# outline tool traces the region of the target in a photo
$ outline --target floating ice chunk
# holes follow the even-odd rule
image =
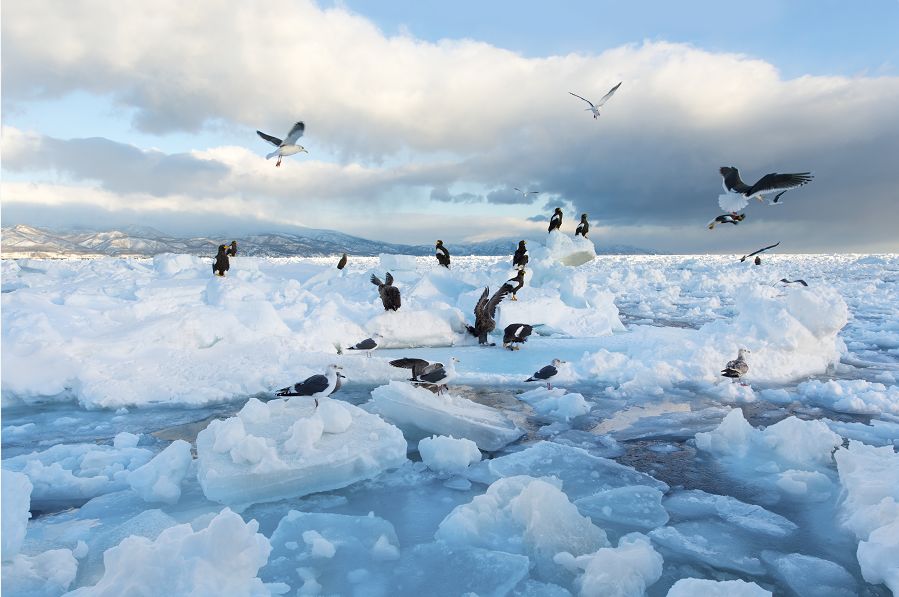
[[[418,449],[424,463],[432,470],[443,473],[459,474],[465,471],[469,465],[481,461],[481,452],[474,442],[465,438],[459,439],[443,436],[433,436],[421,440],[418,445]]]
[[[411,255],[387,254],[379,254],[379,270],[382,270],[394,272],[399,271],[415,271],[417,267],[417,262],[416,257]]]
[[[139,435],[134,434],[127,432],[119,432],[114,438],[113,445],[116,449],[131,448],[137,447],[140,439]]]
[[[129,485],[147,502],[161,502],[169,504],[177,503],[181,495],[181,485],[188,471],[192,460],[190,443],[182,440],[176,440],[146,464],[133,471],[128,478]]]
[[[291,510],[279,523],[271,538],[272,552],[268,563],[259,573],[264,582],[281,582],[298,589],[301,595],[316,586],[321,593],[331,595],[348,595],[359,594],[364,586],[367,594],[389,595],[389,568],[384,562],[398,559],[400,554],[398,542],[393,526],[386,520],[373,516],[355,516],[321,513],[308,513]]]
[[[685,522],[652,530],[648,533],[654,542],[666,550],[675,554],[679,557],[704,563],[717,569],[725,569],[747,574],[760,575],[765,572],[764,565],[753,555],[755,547],[734,540],[732,527],[716,522]]]
[[[766,550],[761,553],[762,558],[772,571],[774,575],[800,595],[812,597],[852,597],[858,594],[858,584],[849,572],[839,564],[819,558],[798,553],[784,554]]]
[[[892,591],[894,595],[899,594],[899,563],[897,563],[897,554],[899,554],[899,516],[896,521],[878,528],[871,532],[867,540],[860,541],[858,546],[857,555],[864,579],[871,584],[883,583]]]
[[[790,469],[778,474],[776,484],[783,491],[794,496],[812,501],[823,501],[831,496],[833,485],[828,477],[821,472]]]
[[[859,441],[866,444],[876,446],[893,445],[899,448],[899,423],[890,422],[879,419],[872,419],[869,424],[858,422],[849,422],[823,419],[831,430],[845,438]]]
[[[488,482],[503,477],[522,475],[545,477],[556,477],[562,481],[562,488],[572,501],[589,496],[601,491],[635,485],[647,486],[664,492],[668,490],[667,484],[641,472],[608,459],[594,456],[582,449],[547,441],[541,441],[524,450],[486,461],[476,468],[484,467],[482,471],[473,471],[472,479]],[[484,478],[477,477],[479,472],[483,474]]]
[[[557,555],[555,560],[573,571],[579,569],[584,571],[574,580],[580,596],[604,595],[619,597],[640,597],[644,595],[647,588],[656,582],[662,575],[663,558],[655,550],[646,536],[639,533],[632,533],[621,537],[617,548],[605,547],[593,553],[574,558],[567,553]]]
[[[665,508],[679,519],[694,519],[714,517],[747,530],[779,537],[785,536],[798,529],[797,525],[785,518],[760,506],[746,503],[729,496],[710,494],[700,490],[685,490],[672,494],[665,499]]]
[[[2,538],[2,557],[4,561],[10,560],[19,553],[27,530],[27,522],[31,518],[30,509],[30,500],[32,489],[32,485],[27,476],[23,474],[7,470],[4,468],[0,474],[0,491],[2,491],[2,527],[0,531]]]
[[[538,479],[524,475],[501,479],[491,484],[484,495],[477,496],[468,504],[458,506],[440,524],[434,537],[451,545],[465,545],[527,555],[536,564],[540,580],[556,581],[564,580],[565,576],[552,558],[562,550],[576,556],[592,552],[609,544],[605,532],[579,513],[577,508],[559,488],[558,479]]]
[[[753,582],[738,580],[718,581],[706,579],[685,578],[677,581],[669,590],[666,597],[772,597],[772,593]]]
[[[54,549],[32,556],[19,554],[2,564],[2,590],[4,596],[53,597],[64,593],[75,579],[79,563],[69,549]]]
[[[214,421],[197,436],[198,476],[202,489],[209,499],[230,504],[245,504],[270,501],[343,487],[364,479],[372,478],[387,469],[397,467],[405,461],[406,442],[399,430],[378,417],[347,403],[333,404],[325,407],[324,415],[319,415],[309,399],[292,398],[285,400],[273,400],[263,405],[269,413],[265,423],[260,415],[260,403],[251,401],[237,416],[223,421]],[[333,433],[325,432],[325,421],[329,429],[344,430]],[[346,415],[350,417],[351,424],[344,428]],[[330,399],[321,399],[322,406]]]
[[[560,388],[548,389],[539,387],[518,395],[517,398],[531,405],[538,414],[555,420],[569,422],[572,418],[586,414],[591,410],[591,406],[580,393],[569,393],[564,389]]]
[[[810,403],[842,412],[868,414],[878,414],[887,413],[899,415],[899,386],[870,382],[863,380],[831,380],[824,382],[814,380],[800,383],[796,389],[798,394]]]
[[[372,399],[364,405],[366,409],[381,416],[388,421],[401,428],[410,442],[435,434],[469,439],[475,442],[480,450],[495,451],[514,441],[524,434],[508,417],[498,410],[450,393],[436,394],[424,388],[418,388],[406,383],[392,381],[385,385],[375,388],[372,392]]]
[[[115,597],[126,594],[263,595],[268,593],[256,573],[266,564],[271,548],[268,539],[258,532],[258,523],[254,520],[246,524],[240,516],[225,507],[204,529],[195,532],[188,523],[165,529],[154,542],[144,537],[130,536],[104,554],[105,571],[98,584],[80,588],[70,593],[71,597],[102,596]]]
[[[603,491],[591,496],[579,499],[575,503],[580,512],[588,516],[596,523],[604,528],[611,526],[633,530],[650,530],[668,523],[669,515],[661,505],[663,493],[654,487],[635,485]]]

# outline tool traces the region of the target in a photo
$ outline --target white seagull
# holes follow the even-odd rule
[[[568,92],[572,95],[586,102],[590,107],[584,110],[593,112],[593,118],[597,119],[600,113],[598,108],[604,105],[612,96],[615,93],[622,83],[620,82],[616,85],[595,104],[595,105],[587,99],[572,92]]]
[[[309,152],[302,146],[295,143],[304,133],[305,127],[304,122],[300,121],[295,123],[283,141],[280,139],[257,130],[257,134],[263,139],[276,147],[276,150],[266,155],[266,159],[278,156],[276,166],[280,166],[283,157],[301,152]]]
[[[540,191],[525,191],[516,187],[513,187],[513,191],[514,190],[522,194],[525,199],[528,199],[530,194],[536,195],[540,193]]]
[[[764,201],[764,195],[773,192],[778,192],[773,200],[768,201],[770,205],[780,205],[780,197],[787,191],[804,185],[814,179],[810,172],[780,174],[776,173],[768,173],[752,185],[748,185],[741,180],[738,169],[734,167],[721,167],[719,171],[722,177],[722,184],[726,193],[719,196],[719,205],[724,211],[735,213],[745,208],[751,198],[755,197],[760,201]]]

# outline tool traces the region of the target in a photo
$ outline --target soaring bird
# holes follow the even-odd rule
[[[584,110],[586,111],[592,111],[594,120],[600,116],[599,107],[603,106],[612,96],[615,93],[622,83],[620,82],[610,89],[610,91],[594,104],[585,98],[571,92],[568,93],[586,102],[590,106]]]
[[[520,347],[514,345],[526,342],[528,337],[532,334],[533,329],[531,325],[519,323],[514,323],[509,325],[504,329],[503,342],[503,346],[512,350],[518,350]]]
[[[266,155],[266,159],[278,156],[276,166],[280,166],[283,157],[301,152],[309,152],[302,146],[295,143],[304,133],[305,127],[304,122],[300,121],[295,123],[283,141],[280,139],[257,130],[257,134],[263,139],[277,148],[276,150]]]
[[[529,196],[532,195],[536,195],[540,193],[539,191],[525,191],[519,188],[515,187],[512,189],[520,193],[526,200],[530,198]]]
[[[722,183],[726,193],[719,196],[719,204],[724,211],[735,212],[745,208],[750,198],[755,197],[760,201],[764,201],[764,194],[780,191],[770,204],[776,204],[782,194],[788,190],[797,188],[810,182],[813,178],[810,172],[784,174],[772,173],[767,174],[750,186],[743,182],[736,167],[721,167],[719,171],[723,179]]]
[[[367,351],[366,356],[370,357],[372,352],[378,347],[379,343],[383,340],[383,336],[379,333],[375,333],[370,337],[352,346],[348,347],[348,350],[362,350]]]
[[[276,392],[276,396],[309,396],[315,398],[315,406],[318,407],[318,398],[328,396],[340,389],[341,385],[340,379],[346,377],[339,372],[343,367],[335,364],[332,364],[327,367],[325,374],[317,374],[309,377],[303,381],[281,389]]]
[[[551,389],[551,379],[558,374],[558,367],[565,362],[559,359],[553,359],[551,364],[543,367],[526,380],[526,382],[541,381],[545,381],[547,384],[547,389]]]
[[[517,248],[513,256],[513,266],[519,269],[524,269],[529,261],[529,257],[527,253],[526,242],[525,240],[520,240]]]
[[[713,229],[717,223],[729,223],[737,225],[746,218],[745,214],[728,213],[718,216],[707,224],[708,229]]]
[[[238,244],[236,240],[231,242],[230,249],[229,247],[226,254],[230,257],[236,257]]]
[[[437,240],[435,248],[436,252],[436,257],[439,264],[444,267],[449,268],[450,264],[450,256],[449,252],[445,247],[442,240]]]
[[[337,264],[337,269],[340,270],[344,269],[347,263],[348,258],[346,253],[343,253],[340,259]]]
[[[395,311],[399,309],[401,305],[401,297],[399,289],[393,285],[393,277],[391,273],[387,272],[385,278],[385,282],[382,282],[376,275],[372,274],[370,280],[372,284],[378,286],[380,297],[385,310],[391,310]]]
[[[750,349],[740,348],[738,352],[738,356],[735,360],[729,361],[721,372],[722,376],[734,379],[742,378],[748,371],[749,367],[745,359],[746,355],[750,354]]]
[[[772,245],[762,248],[740,258],[740,262],[744,262],[748,258],[778,246],[781,243],[779,242]],[[756,258],[757,263],[755,264],[760,264],[760,258]]]
[[[214,274],[218,276],[224,276],[225,272],[229,270],[230,266],[227,250],[227,246],[223,244],[224,245],[219,245],[216,257],[212,267]]]
[[[589,223],[587,220],[588,215],[585,213],[581,215],[580,223],[577,225],[575,236],[580,235],[586,238],[589,231]]]
[[[489,286],[485,288],[474,309],[475,321],[475,326],[466,325],[468,332],[472,335],[478,338],[480,345],[488,345],[488,334],[494,330],[496,326],[494,318],[497,305],[505,298],[509,291],[507,285],[503,285],[488,301],[489,291]]]
[[[500,290],[501,291],[505,289],[506,291],[511,293],[511,300],[517,301],[516,293],[523,287],[524,283],[525,269],[519,269],[515,276],[504,283]]]
[[[785,278],[783,278],[778,281],[787,284],[792,284],[796,283],[800,284],[805,287],[808,287],[808,284],[802,279],[792,280],[792,281]]]
[[[556,207],[553,215],[552,215],[549,223],[548,232],[552,232],[554,230],[560,229],[562,222],[563,214],[561,208]]]

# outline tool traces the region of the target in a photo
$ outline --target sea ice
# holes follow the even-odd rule
[[[596,523],[604,528],[611,526],[628,530],[649,530],[665,525],[670,517],[662,505],[662,492],[653,487],[634,485],[607,490],[576,500],[575,504],[580,512],[588,516]]]
[[[579,556],[574,558],[569,554],[557,554],[556,561],[571,570],[580,569],[584,571],[576,578],[574,583],[580,596],[585,597],[599,595],[614,597],[640,597],[644,595],[647,588],[661,578],[663,559],[655,550],[646,536],[639,533],[632,533],[621,537],[617,548],[604,547],[593,553]]]
[[[518,399],[531,405],[537,414],[557,421],[568,422],[573,418],[590,412],[591,406],[580,393],[570,393],[561,388],[548,389],[539,387],[517,395]]]
[[[188,471],[192,460],[190,443],[177,439],[149,462],[131,472],[127,479],[129,484],[146,502],[163,502],[169,504],[175,504],[181,496],[181,484]]]
[[[2,538],[2,561],[12,560],[19,552],[25,537],[28,521],[31,517],[30,510],[30,500],[32,485],[26,475],[8,470],[4,468],[0,480],[0,492],[2,492],[2,527],[0,531]]]
[[[481,454],[475,442],[464,438],[460,439],[444,436],[433,436],[421,440],[418,445],[418,450],[424,463],[432,470],[442,473],[455,474],[463,473],[469,465],[481,461]]]
[[[814,597],[851,597],[858,594],[858,587],[856,581],[845,568],[833,562],[819,558],[798,553],[786,554],[769,551],[763,551],[761,555],[764,562],[783,583],[791,588],[799,595]]]
[[[779,537],[788,535],[797,529],[797,525],[785,518],[760,506],[743,502],[730,496],[710,494],[700,490],[684,490],[672,494],[665,498],[664,507],[679,520],[691,520],[714,517],[724,522],[738,526],[746,530]]]
[[[55,597],[65,592],[75,579],[79,564],[70,549],[54,549],[32,556],[18,554],[9,561],[4,561],[2,567],[2,592],[4,596],[41,597]]]
[[[677,581],[669,590],[666,597],[772,597],[772,593],[753,582],[738,580],[718,581],[706,579],[685,578]]]
[[[801,383],[797,386],[796,390],[804,402],[825,407],[841,412],[868,414],[876,414],[887,413],[899,416],[899,386],[866,381],[858,379],[850,380],[832,380],[824,382],[813,380]]]

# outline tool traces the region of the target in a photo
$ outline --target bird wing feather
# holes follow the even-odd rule
[[[495,311],[497,306],[509,293],[512,289],[505,283],[490,299],[486,304],[485,308],[491,319],[495,317]]]
[[[276,147],[280,146],[282,142],[279,138],[272,136],[257,130],[257,134],[264,140]]]
[[[623,83],[619,82],[618,84],[611,88],[611,90],[606,94],[597,102],[596,107],[600,107],[610,99],[621,85]]]
[[[384,285],[382,281],[374,274],[372,274],[370,279],[371,283],[379,287],[379,288]]]
[[[574,92],[568,92],[572,95],[584,101],[589,104],[591,108],[595,108],[594,104],[585,98],[583,98],[583,97],[573,93]]]
[[[776,247],[781,243],[779,242],[774,244],[760,249],[745,256],[744,257],[741,261],[744,261],[746,258],[751,257],[768,250]]]
[[[750,189],[749,185],[745,184],[740,178],[738,169],[734,167],[720,167],[719,171],[723,178],[723,182],[724,188],[728,191],[736,193],[744,193]]]
[[[719,195],[718,200],[720,208],[724,211],[734,213],[744,209],[748,203],[748,199],[744,195],[736,193],[725,193]]]
[[[811,181],[813,177],[808,171],[804,173],[793,173],[785,174],[771,173],[767,174],[757,181],[747,192],[748,196],[774,190],[784,191],[797,188]]]
[[[294,124],[284,141],[284,145],[291,145],[295,143],[304,133],[305,127],[304,122],[301,121]]]
[[[387,271],[385,278],[385,284],[388,286],[392,286],[394,281],[394,279],[391,273]]]

